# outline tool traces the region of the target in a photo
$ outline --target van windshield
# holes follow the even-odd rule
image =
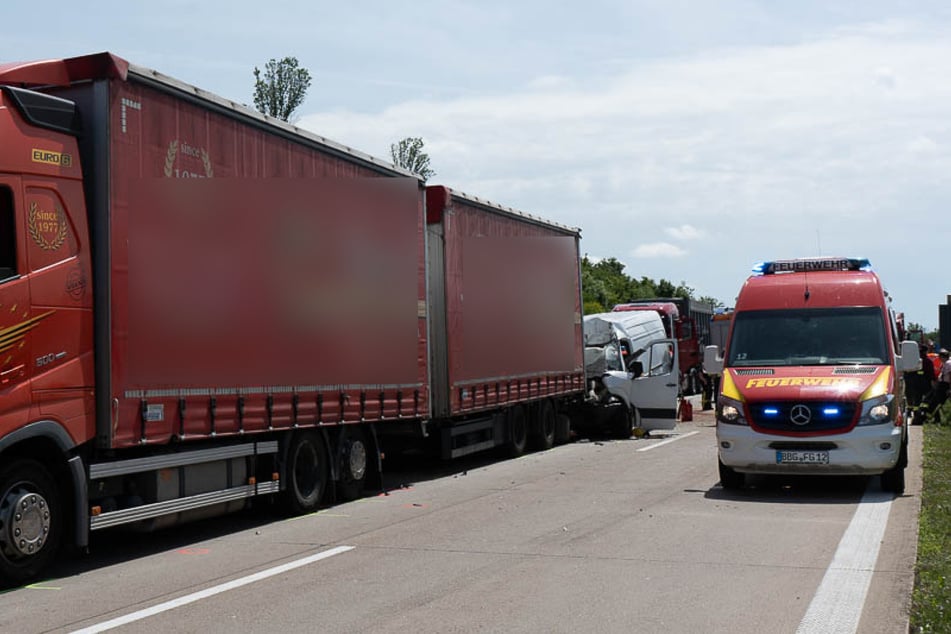
[[[728,367],[828,365],[861,364],[880,365],[888,363],[885,327],[881,309],[874,307],[850,307],[846,308],[798,309],[747,311],[736,312],[727,363]]]

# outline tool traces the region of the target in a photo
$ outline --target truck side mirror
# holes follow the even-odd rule
[[[718,375],[722,374],[723,366],[723,357],[722,357],[718,346],[714,345],[704,347],[703,368],[704,372],[709,375]]]
[[[921,369],[921,360],[919,352],[919,344],[913,341],[901,341],[901,356],[896,360],[899,372],[914,372]]]

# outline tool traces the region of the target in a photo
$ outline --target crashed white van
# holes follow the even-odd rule
[[[629,437],[634,427],[645,431],[673,429],[676,424],[678,385],[676,364],[677,354],[677,340],[667,338],[660,316],[652,311],[602,313],[584,316],[584,358],[588,390],[583,415],[573,417],[573,427],[583,430],[587,428],[608,431],[619,437]]]

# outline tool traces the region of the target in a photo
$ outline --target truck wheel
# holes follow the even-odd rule
[[[318,432],[306,431],[295,435],[288,456],[286,475],[288,481],[285,496],[286,507],[293,513],[309,512],[317,508],[323,497],[327,480],[327,455],[324,440]]]
[[[556,416],[555,436],[554,440],[556,444],[564,444],[570,441],[571,437],[571,419],[567,414],[561,413]]]
[[[525,452],[527,444],[528,430],[527,420],[523,406],[515,406],[507,412],[508,432],[509,439],[506,445],[507,452],[512,458],[520,456]]]
[[[745,483],[745,474],[738,472],[722,463],[723,462],[718,460],[720,482],[722,487],[727,490],[737,490],[742,489]]]
[[[548,400],[544,400],[538,406],[536,413],[536,419],[533,434],[532,443],[535,448],[539,450],[547,450],[553,447],[555,438],[556,417],[553,405]]]
[[[22,459],[15,460],[0,470],[0,577],[6,580],[21,583],[37,576],[54,557],[59,545],[63,523],[59,494],[53,479],[46,469],[37,461]]]
[[[369,462],[368,457],[369,452],[365,434],[362,428],[354,426],[345,429],[340,451],[337,490],[340,497],[344,500],[354,500],[360,498],[364,489]]]

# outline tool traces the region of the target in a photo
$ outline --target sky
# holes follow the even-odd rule
[[[581,4],[533,0],[275,1],[68,2],[49,0],[43,3],[8,2],[0,42],[0,61],[66,57],[105,50],[240,103],[252,103],[253,70],[273,58],[295,56],[314,78],[307,99],[296,114],[295,124],[352,148],[389,161],[390,145],[407,136],[422,136],[436,174],[429,181],[582,230],[581,252],[592,258],[618,258],[628,275],[680,282],[730,307],[756,261],[824,255],[868,258],[906,321],[937,328],[938,308],[951,294],[951,4],[944,1],[824,0],[589,0]]]

